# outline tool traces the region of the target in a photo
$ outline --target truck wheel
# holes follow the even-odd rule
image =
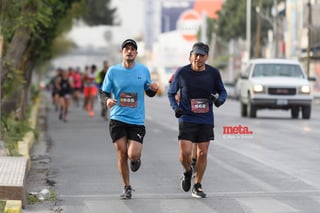
[[[244,117],[248,116],[247,115],[247,105],[241,102],[240,105],[241,116]]]
[[[310,119],[311,113],[311,105],[306,105],[308,106],[303,106],[302,109],[302,118],[305,119]]]
[[[291,110],[291,116],[293,119],[297,119],[299,116],[299,108],[297,107],[292,107]]]
[[[250,96],[249,95],[248,100],[249,100],[247,106],[247,113],[250,118],[256,118],[257,113],[257,109],[256,106],[254,106],[251,102]]]

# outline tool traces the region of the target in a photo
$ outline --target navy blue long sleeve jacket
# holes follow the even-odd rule
[[[199,123],[204,124],[214,125],[213,101],[210,94],[219,94],[219,99],[223,104],[228,96],[221,78],[220,72],[215,68],[211,66],[206,64],[206,67],[204,71],[193,71],[191,68],[191,63],[177,70],[175,74],[172,82],[169,87],[168,94],[170,105],[174,111],[179,107],[182,111],[182,115],[179,119],[179,122]],[[203,106],[201,105],[207,106],[208,110],[198,113],[194,111],[195,106]],[[174,97],[179,90],[180,96],[180,100],[178,104]],[[195,100],[201,104],[195,105]],[[202,104],[202,101],[207,102]]]

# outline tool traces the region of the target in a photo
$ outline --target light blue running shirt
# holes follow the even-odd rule
[[[146,66],[136,62],[133,68],[124,68],[121,63],[110,67],[106,74],[101,90],[107,93],[112,93],[113,99],[117,99],[117,104],[111,108],[110,113],[110,119],[112,119],[131,124],[144,125],[145,117],[145,109],[144,102],[145,90],[149,90],[148,84],[152,83],[149,70]]]

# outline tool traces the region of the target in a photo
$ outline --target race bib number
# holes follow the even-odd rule
[[[203,98],[201,99],[191,99],[191,108],[192,112],[197,113],[205,113],[209,112],[209,103],[208,99]]]
[[[120,106],[128,107],[132,107],[133,108],[137,107],[137,93],[121,93],[120,96]]]

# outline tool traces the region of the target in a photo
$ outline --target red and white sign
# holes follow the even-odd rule
[[[196,41],[197,39],[197,33],[198,33],[201,22],[201,17],[197,11],[195,10],[187,10],[181,14],[177,22],[177,29],[181,34],[184,39],[188,41]]]

